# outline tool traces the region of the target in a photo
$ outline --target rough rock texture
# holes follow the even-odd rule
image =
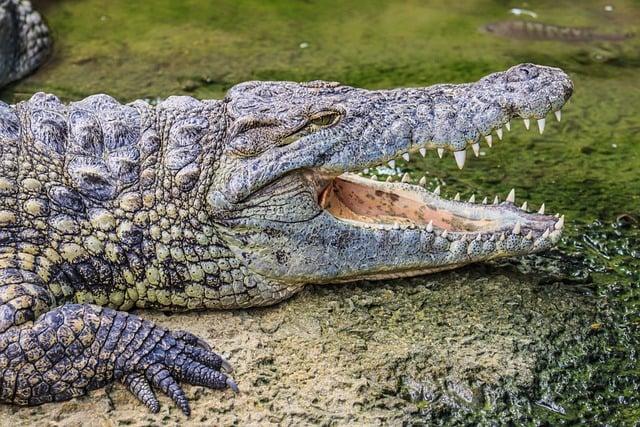
[[[241,393],[215,391],[193,386],[184,387],[194,410],[188,420],[162,395],[160,414],[144,413],[136,399],[120,385],[60,404],[48,404],[34,408],[0,407],[1,425],[75,425],[86,422],[98,426],[123,425],[276,424],[280,423],[365,424],[398,424],[404,421],[450,422],[463,420],[470,410],[496,420],[525,417],[532,411],[545,409],[531,405],[545,396],[535,396],[536,370],[541,358],[561,348],[590,327],[592,304],[571,286],[557,285],[546,275],[522,275],[507,267],[483,266],[406,281],[311,287],[287,302],[271,308],[170,315],[145,312],[145,316],[163,326],[189,330],[203,337],[226,355],[234,365]]]

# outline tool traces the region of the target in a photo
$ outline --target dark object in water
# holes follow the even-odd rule
[[[571,42],[612,41],[612,42],[623,41],[633,37],[633,34],[602,34],[596,33],[594,28],[588,27],[568,27],[552,25],[539,22],[518,20],[508,20],[485,25],[483,29],[487,32],[503,37],[517,39],[537,41],[550,40],[554,41]]]
[[[631,226],[638,225],[639,221],[633,215],[626,213],[624,213],[619,215],[616,219],[616,223],[618,227],[623,228],[630,228]]]

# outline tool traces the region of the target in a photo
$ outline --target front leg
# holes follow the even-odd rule
[[[235,382],[219,370],[230,367],[220,356],[210,350],[205,343],[189,333],[168,331],[135,315],[87,304],[68,304],[44,314],[30,328],[12,329],[0,335],[0,400],[21,405],[33,405],[54,401],[63,401],[101,387],[113,381],[120,381],[141,401],[155,413],[160,408],[152,388],[157,388],[168,394],[187,416],[190,412],[188,401],[177,381],[219,389],[229,387],[237,391]]]

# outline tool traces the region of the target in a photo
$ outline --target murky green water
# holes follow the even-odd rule
[[[558,125],[550,116],[544,136],[525,131],[522,123],[513,123],[513,130],[490,150],[484,145],[480,159],[470,158],[463,172],[458,171],[451,155],[440,161],[435,155],[399,168],[417,178],[427,172],[431,187],[441,183],[445,194],[493,198],[496,193],[503,197],[514,186],[518,199],[536,208],[544,200],[548,210],[567,214],[567,234],[558,250],[514,264],[527,274],[549,276],[591,298],[599,309],[590,326],[576,331],[574,343],[560,352],[551,353],[540,363],[535,396],[548,396],[524,412],[512,412],[505,418],[552,423],[585,421],[618,424],[640,419],[638,346],[640,322],[640,225],[632,219],[640,218],[640,36],[619,44],[599,42],[578,44],[508,40],[478,31],[485,23],[516,18],[507,12],[514,6],[535,10],[541,22],[563,25],[596,26],[602,32],[640,32],[640,4],[633,1],[539,1],[530,6],[504,1],[300,1],[162,1],[95,0],[81,1],[36,1],[54,31],[56,47],[52,60],[33,76],[2,91],[1,97],[15,102],[40,90],[51,91],[67,101],[104,91],[122,100],[164,97],[174,94],[187,94],[201,98],[220,97],[235,83],[253,79],[276,80],[335,80],[358,87],[379,88],[468,81],[524,61],[559,66],[574,78],[575,92]],[[494,419],[494,415],[479,411],[462,416],[467,422]],[[609,13],[603,9],[608,3],[614,7]],[[626,212],[626,221],[615,219]]]

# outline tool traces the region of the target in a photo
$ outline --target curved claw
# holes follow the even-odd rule
[[[236,383],[232,378],[228,377],[226,380],[226,383],[230,389],[231,388],[235,393],[239,393],[240,392],[239,388]]]

